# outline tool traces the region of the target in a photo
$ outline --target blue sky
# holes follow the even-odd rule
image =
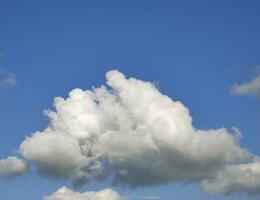
[[[69,91],[75,88],[89,89],[92,85],[97,87],[105,83],[105,73],[112,69],[117,69],[122,72],[128,77],[134,77],[155,83],[161,92],[182,103],[189,108],[193,121],[193,126],[200,129],[214,129],[222,127],[238,127],[243,135],[241,146],[260,156],[259,138],[260,128],[260,100],[256,98],[230,95],[230,87],[235,83],[247,82],[252,79],[254,68],[260,64],[260,22],[260,1],[129,1],[10,1],[0,0],[0,68],[5,71],[15,76],[16,84],[5,86],[0,86],[0,157],[3,158],[15,153],[25,136],[45,128],[48,122],[46,117],[42,114],[44,109],[52,108],[53,98],[57,96],[67,97]],[[155,195],[163,200],[172,199],[210,199],[214,200],[227,199],[256,199],[260,196],[250,196],[240,193],[232,194],[228,196],[212,195],[202,192],[193,184],[166,183],[158,186],[134,188],[114,186],[114,189],[135,199],[139,196]],[[51,194],[63,185],[70,185],[69,181],[54,181],[36,174],[29,174],[10,180],[0,180],[0,199],[11,200],[20,198],[30,200],[40,199],[44,195]],[[91,182],[78,189],[81,191],[102,189],[110,186],[108,182]]]

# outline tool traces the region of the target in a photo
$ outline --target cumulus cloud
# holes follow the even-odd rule
[[[121,73],[114,70],[106,74],[106,85],[89,90],[75,89],[70,92],[67,99],[59,97],[55,98],[54,103],[55,111],[48,110],[44,112],[49,119],[49,126],[42,131],[34,133],[20,144],[20,152],[26,159],[35,161],[39,172],[50,177],[69,179],[73,180],[74,184],[80,184],[93,179],[102,179],[108,176],[113,177],[113,184],[124,184],[133,187],[159,184],[171,181],[192,182],[199,183],[203,190],[214,193],[224,193],[236,191],[250,192],[253,190],[260,193],[259,179],[246,185],[247,177],[243,175],[245,167],[255,166],[254,175],[260,167],[255,161],[256,157],[239,146],[239,136],[235,133],[224,128],[213,130],[202,130],[192,127],[192,119],[187,108],[180,102],[160,93],[152,83],[132,78],[127,78]],[[235,178],[227,180],[227,174],[231,176],[234,172],[241,179],[235,183]],[[231,189],[212,189],[215,185],[221,183]]]
[[[0,86],[14,86],[16,83],[16,78],[14,74],[10,72],[0,69]]]
[[[106,189],[98,191],[86,192],[83,193],[75,192],[65,187],[62,187],[56,192],[50,196],[42,198],[44,199],[42,200],[127,200],[126,198],[122,197],[116,192],[110,189]]]
[[[254,97],[260,97],[260,74],[250,81],[246,83],[240,84],[234,84],[231,88],[230,92],[234,95],[242,95]]]
[[[16,157],[8,157],[8,158],[0,160],[0,177],[12,177],[24,174],[27,170],[28,169],[27,164],[24,160],[19,159]]]

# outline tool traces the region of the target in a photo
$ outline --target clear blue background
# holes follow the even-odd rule
[[[260,100],[246,97],[235,97],[229,95],[229,89],[232,84],[251,80],[253,67],[260,64],[260,1],[256,0],[179,1],[131,0],[120,1],[106,0],[77,0],[73,1],[61,0],[44,0],[40,1],[16,0],[0,0],[0,68],[10,71],[17,76],[17,86],[10,88],[0,88],[0,157],[2,158],[15,153],[24,137],[37,130],[42,130],[47,125],[47,120],[42,114],[43,109],[52,108],[52,101],[55,96],[61,96],[66,97],[69,91],[76,87],[87,89],[104,83],[104,73],[111,69],[118,69],[127,75],[155,82],[161,91],[176,100],[180,100],[189,108],[194,119],[193,123],[196,128],[207,129],[225,127],[230,128],[234,126],[239,127],[244,136],[240,144],[256,154],[260,155]],[[60,186],[69,185],[68,182],[52,181],[34,174],[30,174],[13,180],[0,180],[0,199],[9,200],[23,199],[30,200],[38,199],[57,190]],[[163,200],[175,199],[182,200],[186,199],[213,200],[227,199],[229,200],[258,199],[260,196],[250,197],[244,194],[235,194],[228,196],[212,196],[200,191],[197,186],[168,183],[160,186],[134,189],[115,187],[114,189],[135,199],[140,195],[157,195]],[[90,183],[80,189],[81,191],[109,187],[109,183]]]

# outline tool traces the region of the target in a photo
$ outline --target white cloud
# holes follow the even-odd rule
[[[98,191],[86,192],[83,193],[75,192],[65,187],[62,187],[56,192],[50,196],[42,198],[44,199],[42,200],[127,200],[126,198],[122,197],[116,192],[110,189],[106,189]]]
[[[14,86],[16,83],[16,78],[14,74],[10,72],[2,70],[1,68],[0,71],[0,86]]]
[[[108,87],[104,86],[90,90],[73,89],[66,100],[60,97],[55,98],[54,105],[56,111],[49,110],[45,112],[49,119],[49,125],[45,130],[35,133],[23,141],[20,147],[21,154],[27,159],[35,161],[40,172],[51,177],[72,179],[75,184],[81,184],[92,179],[101,179],[108,175],[112,176],[114,184],[124,184],[132,186],[154,185],[172,181],[178,181],[199,182],[204,190],[211,191],[205,186],[215,182],[226,181],[225,176],[221,176],[222,173],[231,173],[243,163],[253,164],[255,156],[239,146],[239,136],[223,128],[212,130],[200,130],[192,127],[192,119],[187,108],[181,102],[173,100],[169,97],[160,93],[152,83],[131,78],[127,79],[123,74],[117,71],[111,71],[106,74]],[[246,192],[251,192],[250,187],[231,187],[230,191],[242,190]],[[255,182],[251,187],[258,187]],[[246,177],[241,176],[242,183]],[[256,191],[260,192],[260,187]],[[223,190],[218,190],[221,194]]]
[[[245,164],[241,164],[227,167],[223,170],[218,172],[216,176],[211,179],[206,180],[202,181],[201,185],[202,189],[210,193],[217,194],[219,193],[224,194],[228,194],[234,191],[241,191],[239,192],[247,191],[247,193],[252,194],[252,195],[260,192],[260,161],[256,161],[254,162]]]
[[[12,177],[16,176],[21,175],[27,171],[28,167],[27,168],[27,163],[23,160],[19,159],[16,157],[8,157],[8,158],[0,160],[0,177]]]
[[[254,97],[259,97],[260,95],[260,74],[250,81],[246,83],[240,84],[236,84],[232,86],[230,92],[234,95],[242,95]]]

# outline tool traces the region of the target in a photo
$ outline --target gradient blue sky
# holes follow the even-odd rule
[[[250,80],[254,67],[260,64],[260,2],[256,0],[218,1],[96,1],[81,0],[75,1],[60,0],[52,1],[36,1],[0,0],[0,68],[15,74],[17,83],[12,87],[0,87],[0,159],[15,153],[25,136],[46,126],[47,120],[42,113],[43,109],[52,108],[52,101],[55,96],[61,96],[66,97],[70,90],[77,87],[85,89],[103,84],[105,80],[104,76],[105,72],[111,69],[118,69],[128,76],[133,76],[137,78],[154,82],[158,85],[160,91],[176,100],[182,101],[190,110],[194,126],[203,129],[225,127],[230,128],[234,126],[240,128],[244,136],[240,145],[260,156],[260,100],[246,97],[232,96],[229,93],[230,88],[235,82],[240,83]],[[34,200],[38,199],[57,190],[60,186],[69,185],[68,182],[52,181],[34,174],[30,174],[11,180],[0,180],[0,199],[9,200],[19,199]],[[159,186],[132,189],[121,187],[114,187],[114,189],[135,199],[139,196],[158,195],[162,200],[175,199],[208,199],[217,200],[226,199],[231,200],[258,199],[259,196],[252,197],[239,193],[228,196],[213,196],[200,191],[197,186],[170,183]],[[101,183],[91,182],[78,190],[82,191],[109,187],[108,183]]]

